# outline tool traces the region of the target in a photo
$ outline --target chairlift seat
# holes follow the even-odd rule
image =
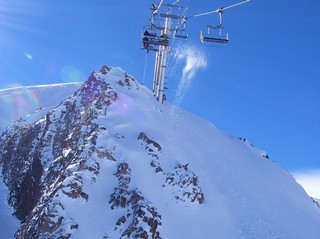
[[[230,41],[229,40],[224,38],[208,37],[203,36],[201,39],[201,42],[206,42],[221,43],[226,44]]]
[[[228,35],[228,33],[226,37],[227,38],[213,37],[207,36],[203,36],[202,31],[200,33],[200,39],[202,43],[207,42],[217,43],[226,44],[229,42]]]
[[[160,37],[156,37],[152,36],[150,37],[146,36],[148,37],[143,37],[142,42],[144,43],[142,44],[158,45],[168,46],[169,44],[169,40],[168,38]]]
[[[175,38],[188,39],[188,35],[181,35],[177,34],[176,33]]]
[[[151,39],[151,40],[145,42],[151,45],[160,45],[167,46],[169,45],[169,41],[167,40],[155,40]]]

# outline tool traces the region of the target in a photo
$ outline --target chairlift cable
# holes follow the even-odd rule
[[[225,7],[221,9],[224,10],[238,6],[248,2],[252,0],[246,0],[241,2]]]
[[[211,14],[216,13],[220,10],[220,8],[212,11],[207,12],[194,15],[190,16],[187,17],[198,17],[207,15]]]
[[[169,56],[173,54],[176,55],[182,53],[175,53],[171,49],[176,45],[175,38],[182,38],[187,39],[188,35],[186,29],[186,23],[189,17],[199,17],[217,13],[219,16],[219,25],[207,25],[208,34],[204,35],[200,31],[200,41],[203,43],[207,42],[211,43],[226,44],[229,42],[228,34],[222,36],[223,12],[228,9],[233,8],[248,2],[252,0],[233,0],[237,3],[224,7],[222,7],[212,11],[203,12],[192,16],[187,16],[186,13],[188,7],[178,6],[180,0],[157,0],[158,4],[156,3],[152,4],[151,10],[152,12],[149,21],[149,28],[144,28],[144,31],[142,35],[142,40],[143,46],[147,51],[145,59],[143,74],[143,84],[145,84],[146,72],[147,68],[148,52],[152,51],[156,52],[153,82],[153,93],[157,100],[162,103],[165,97],[164,92],[166,88],[165,85],[167,78],[167,66],[170,66],[173,59]],[[214,35],[209,33],[210,28],[214,30]],[[218,31],[219,36],[216,36],[216,30]]]
[[[250,1],[252,0],[246,0],[226,7],[222,7],[212,11],[202,13],[190,16],[188,17],[198,17],[207,15],[215,13],[218,13],[225,10],[241,5]]]

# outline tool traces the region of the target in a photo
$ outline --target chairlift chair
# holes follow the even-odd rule
[[[149,26],[148,26],[143,29],[141,39],[142,37],[142,43],[144,48],[148,50],[157,51],[157,46],[161,46],[160,45],[164,46],[168,46],[169,44],[169,38],[162,36],[158,36],[156,29],[157,28],[152,28]]]
[[[182,30],[176,30],[174,33],[174,37],[177,38],[184,39],[188,39],[188,34],[186,30],[184,29]]]
[[[214,36],[211,32],[210,34],[210,28],[213,29],[217,29],[216,27],[212,26],[208,26],[208,30],[207,34],[209,35],[203,35],[203,33],[201,30],[200,35],[200,41],[203,43],[207,42],[223,44],[227,44],[229,41],[228,33],[227,32],[223,38],[220,30],[220,33],[217,35],[219,36],[215,35]]]
[[[223,14],[223,8],[221,8],[217,10],[217,12],[219,15],[220,22],[219,25],[207,25],[207,34],[209,35],[205,36],[203,34],[201,30],[200,35],[200,39],[202,43],[207,42],[227,44],[229,41],[228,37],[228,33],[225,34],[225,37],[222,37],[223,21],[222,12]],[[211,29],[214,30],[218,31],[219,33],[218,35],[214,35],[211,33],[210,32]]]

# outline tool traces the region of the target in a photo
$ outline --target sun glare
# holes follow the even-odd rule
[[[0,0],[0,70],[4,72],[12,72],[12,73],[18,81],[24,81],[28,76],[31,71],[28,67],[32,66],[30,63],[35,59],[35,52],[38,48],[38,44],[34,44],[37,37],[41,43],[44,35],[40,27],[48,10],[47,4],[40,1],[5,0]],[[24,65],[26,67],[17,67],[17,65],[21,66],[27,61],[30,65]]]
[[[30,30],[29,22],[31,16],[34,16],[39,13],[37,13],[36,9],[34,9],[30,3],[22,1],[18,1],[0,0],[0,27],[4,30],[10,31],[15,30],[19,30],[26,31]]]

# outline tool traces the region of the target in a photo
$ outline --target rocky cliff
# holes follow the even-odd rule
[[[263,151],[254,148],[246,141],[223,134],[210,124],[173,106],[160,105],[149,91],[132,77],[120,69],[105,66],[98,72],[93,72],[79,90],[35,123],[16,125],[2,134],[0,145],[0,163],[4,182],[9,189],[8,202],[14,209],[14,214],[22,223],[15,235],[16,239],[53,238],[210,238],[225,236],[224,238],[299,238],[306,232],[301,223],[307,223],[311,233],[309,238],[318,238],[320,234],[320,210],[287,173],[268,159]]]

